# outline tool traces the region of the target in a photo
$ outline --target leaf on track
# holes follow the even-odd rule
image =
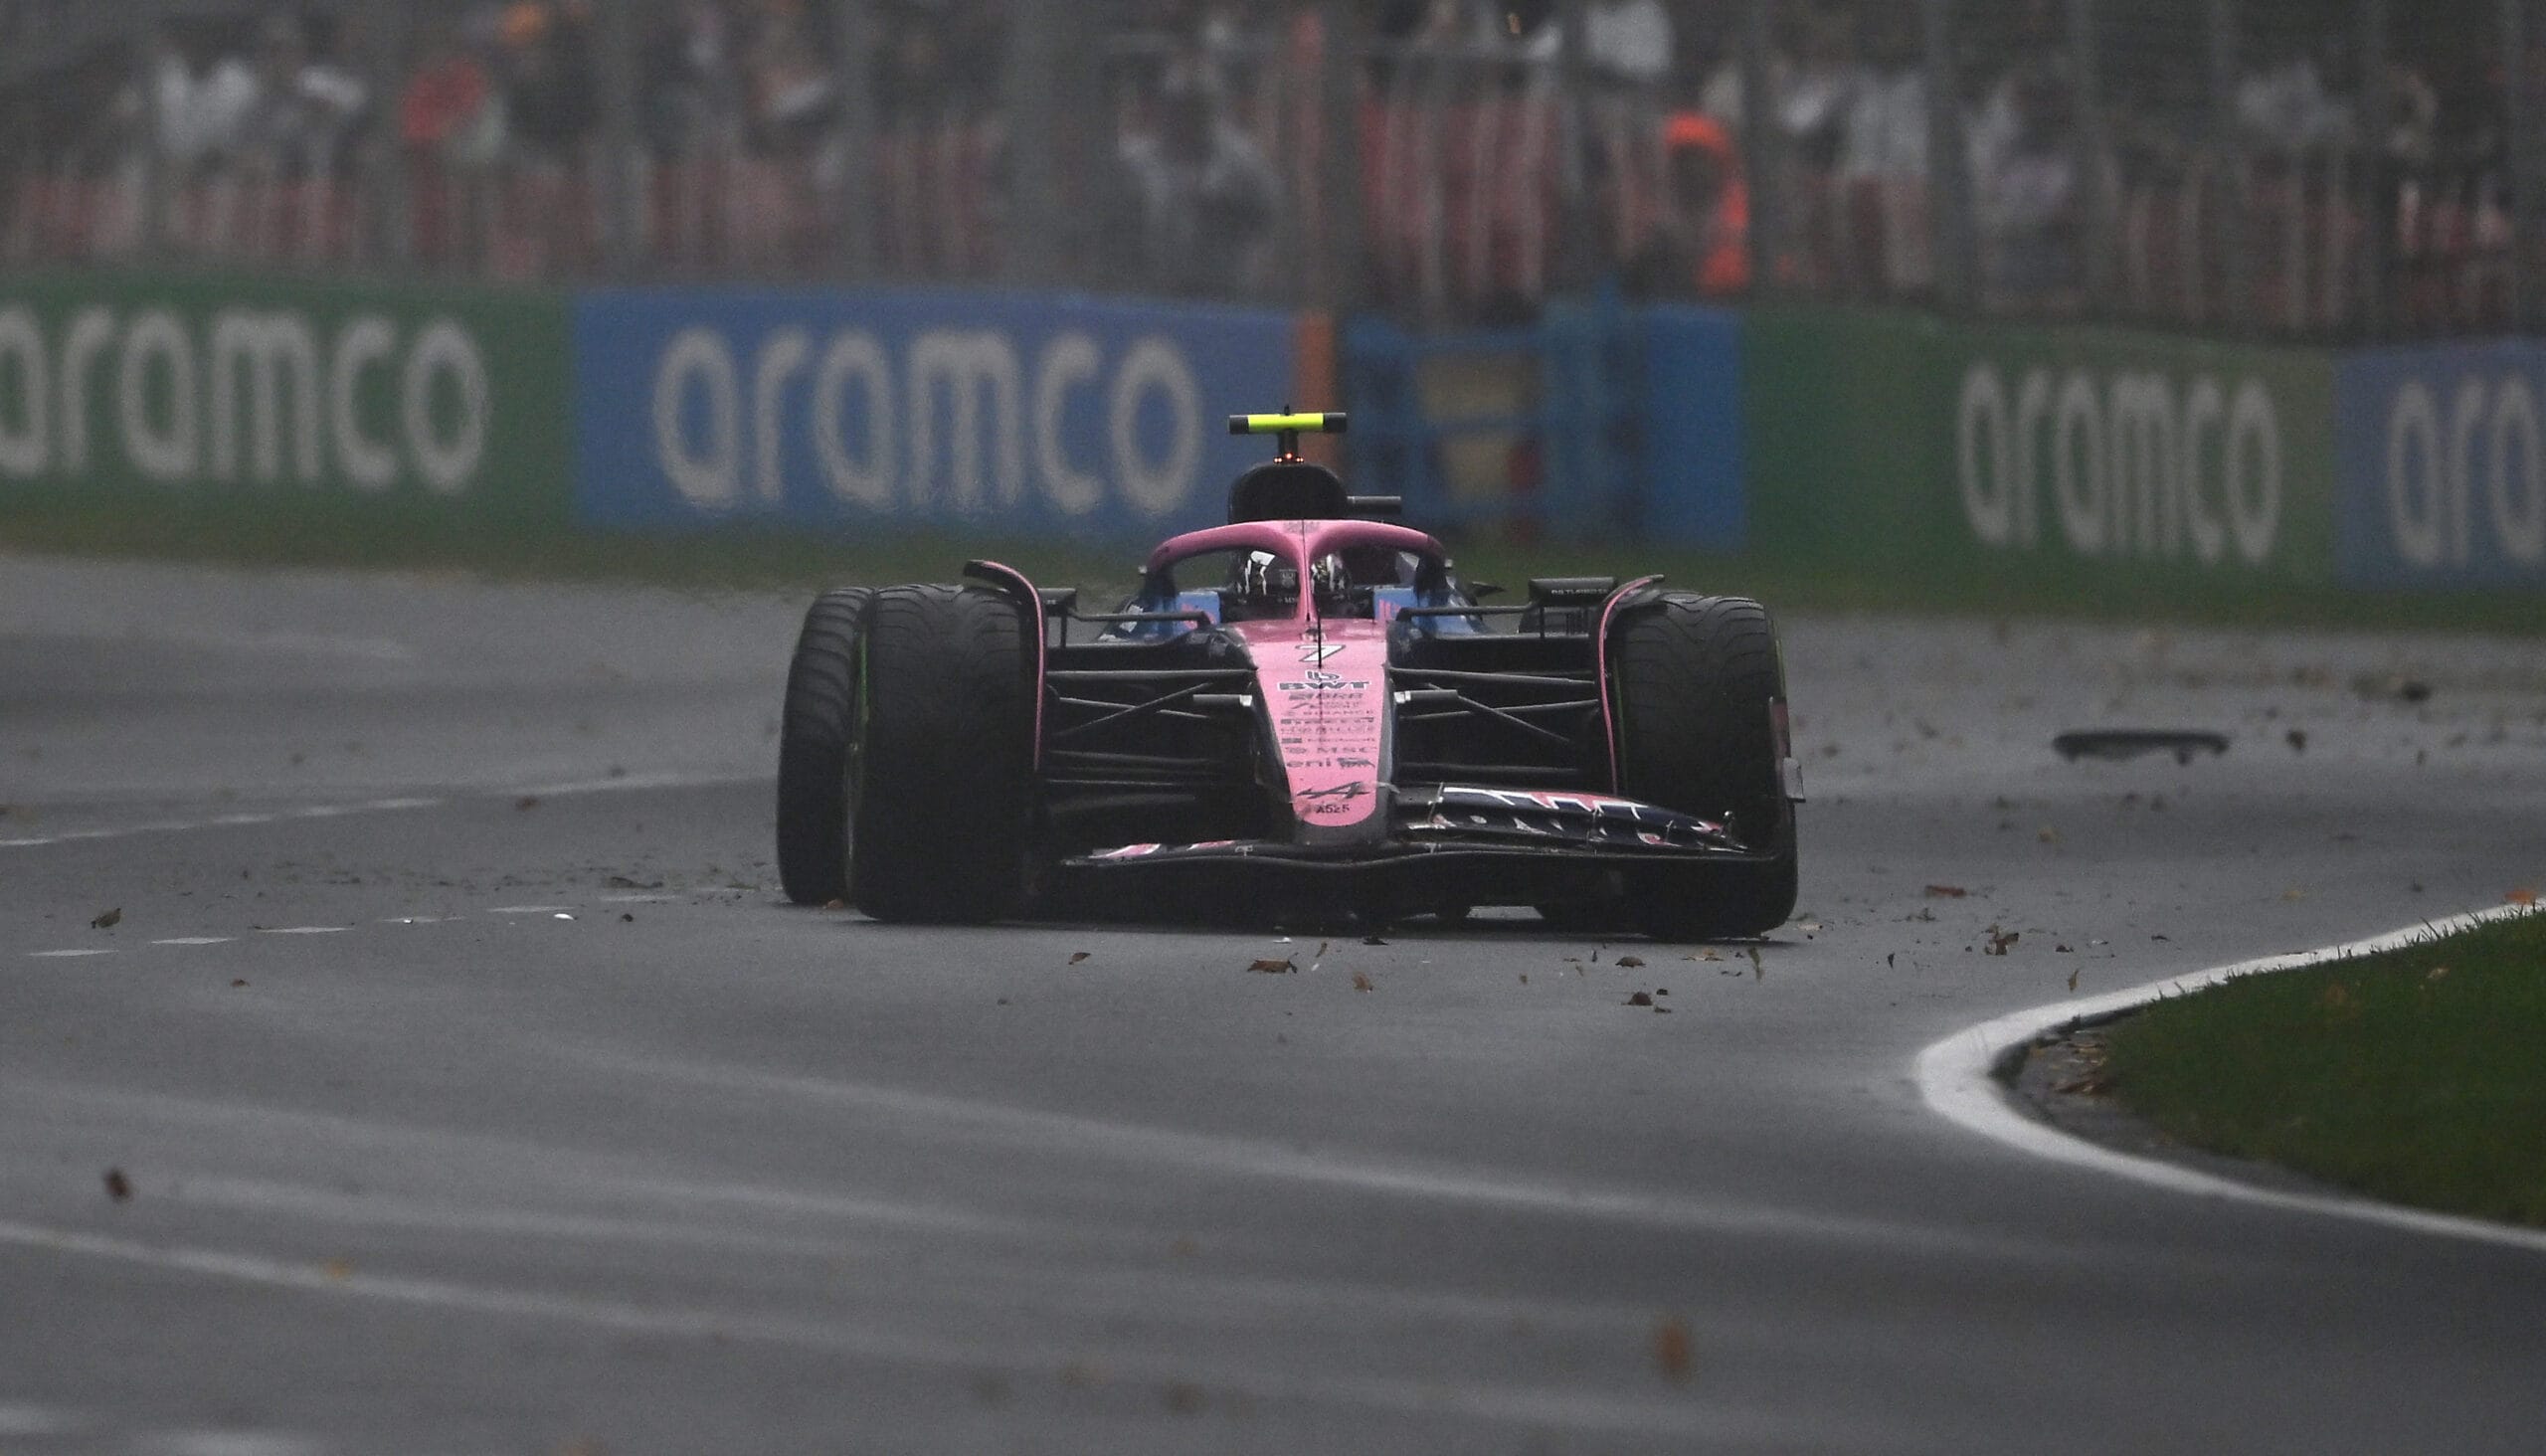
[[[523,796],[515,802],[514,807],[515,811],[529,811],[539,808],[541,801],[537,796]]]
[[[1365,946],[1386,946],[1390,942],[1375,934],[1363,936],[1361,943]]]
[[[1068,959],[1067,965],[1078,965],[1090,959],[1092,953],[1081,951],[1072,954]]]
[[[2505,897],[2506,903],[2526,907],[2535,907],[2539,902],[2539,893],[2536,889],[2523,887],[2509,891]]]
[[[1946,898],[1959,899],[1967,897],[1970,892],[1965,888],[1957,885],[1931,883],[1925,886],[1924,894],[1930,898]]]
[[[1642,991],[1631,994],[1624,1003],[1630,1006],[1644,1006],[1648,1007],[1654,1005],[1654,1001],[1651,995]]]
[[[1292,960],[1286,959],[1257,959],[1251,962],[1247,969],[1250,973],[1267,974],[1294,974],[1298,969]]]
[[[2007,956],[2011,948],[2020,941],[2021,932],[2003,931],[1994,923],[1988,928],[1987,942],[1982,951],[1984,955],[1999,957]]]
[[[120,907],[107,909],[91,920],[91,929],[109,929],[120,923],[122,916]]]
[[[103,1174],[103,1186],[110,1199],[119,1203],[127,1201],[132,1197],[132,1187],[126,1175],[118,1168],[109,1168]]]
[[[1353,974],[1352,981],[1353,987],[1356,992],[1367,993],[1375,989],[1369,977],[1362,972],[1357,971]]]
[[[1615,966],[1624,969],[1640,969],[1646,964],[1641,958],[1633,955],[1623,955],[1616,959]]]
[[[1656,1321],[1651,1346],[1656,1366],[1664,1378],[1674,1383],[1685,1383],[1693,1376],[1695,1365],[1694,1338],[1686,1321],[1675,1315]]]

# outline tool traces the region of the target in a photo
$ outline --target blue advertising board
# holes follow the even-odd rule
[[[2337,569],[2344,585],[2369,589],[2546,586],[2546,345],[2527,340],[2478,344],[2371,350],[2348,354],[2338,366],[2336,386],[2338,474]]]
[[[1744,426],[1742,324],[1733,309],[1696,306],[1656,306],[1646,311],[1642,419],[1645,459],[1642,522],[1654,540],[1714,550],[1734,551],[1747,546],[1747,456]]]
[[[969,291],[795,291],[731,288],[592,290],[576,299],[573,330],[578,519],[613,529],[735,523],[962,528],[1006,535],[1057,531],[1090,539],[1144,539],[1220,520],[1225,482],[1263,454],[1262,443],[1227,436],[1225,416],[1289,404],[1294,358],[1293,318],[1281,312]]]

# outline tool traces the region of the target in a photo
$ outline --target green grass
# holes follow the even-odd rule
[[[628,582],[690,589],[806,589],[827,584],[949,579],[969,556],[1006,560],[1042,584],[1128,588],[1147,544],[1098,545],[1048,538],[909,532],[809,534],[740,527],[672,534],[562,534],[534,522],[506,528],[373,502],[303,497],[251,513],[230,504],[172,495],[160,503],[22,498],[0,507],[0,549],[265,566],[459,571],[496,579]],[[1520,545],[1502,541],[1453,542],[1466,577],[1503,584],[1516,600],[1530,575],[1664,573],[1675,585],[1759,598],[1780,611],[1880,611],[2006,619],[2057,619],[2125,624],[2487,633],[2546,637],[2546,615],[2535,592],[2365,596],[2335,590],[2157,572],[2082,591],[2073,574],[2012,566],[1991,576],[1952,576],[1668,549],[1636,543]]]
[[[2143,1009],[2110,1029],[2104,1080],[2123,1105],[2188,1146],[2282,1165],[2396,1203],[2546,1226],[2546,914],[2529,914],[2390,953],[2303,971],[2248,977]]]

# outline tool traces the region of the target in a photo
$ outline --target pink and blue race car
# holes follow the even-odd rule
[[[1782,661],[1770,617],[1756,601],[1665,590],[1657,577],[1534,579],[1526,603],[1499,606],[1457,579],[1441,542],[1392,521],[1395,498],[1351,496],[1336,473],[1298,455],[1301,433],[1343,431],[1344,415],[1234,416],[1233,433],[1277,435],[1281,454],[1233,482],[1226,525],[1168,539],[1149,556],[1139,589],[1110,611],[1081,612],[1075,590],[1040,590],[1012,568],[973,561],[965,584],[834,589],[808,611],[787,683],[776,812],[782,881],[798,903],[847,902],[883,921],[935,922],[1145,914],[1266,921],[1458,917],[1481,905],[1528,905],[1565,929],[1628,927],[1670,940],[1759,936],[1785,922],[1796,902],[1798,771],[1790,750]]]

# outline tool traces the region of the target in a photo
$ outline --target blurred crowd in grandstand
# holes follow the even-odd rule
[[[2546,2],[2413,0],[2385,36],[2363,30],[2359,0],[1377,0],[1328,7],[1301,0],[1083,0],[1034,8],[1015,0],[498,0],[481,3],[0,1],[0,262],[37,263],[167,255],[282,265],[400,265],[510,278],[678,275],[1014,278],[1022,228],[1050,279],[1248,299],[1332,295],[1343,256],[1358,299],[1429,319],[1522,315],[1554,290],[1614,276],[1636,294],[1728,298],[1753,292],[1967,304],[2022,315],[2138,317],[2330,337],[2378,326],[2420,332],[2501,327],[2514,303],[2514,252],[2540,149],[2518,143],[2546,110]],[[1342,125],[1359,134],[1341,170],[1324,141]],[[1028,206],[1039,168],[1059,206]]]

